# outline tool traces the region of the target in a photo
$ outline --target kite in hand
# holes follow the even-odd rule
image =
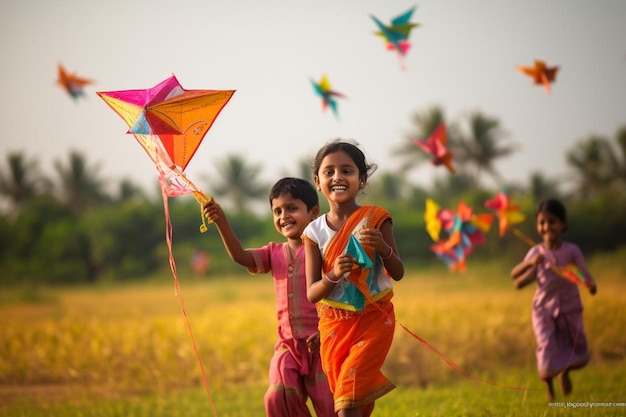
[[[317,84],[313,79],[311,82],[316,93],[322,100],[322,107],[325,111],[329,106],[337,118],[338,114],[336,98],[344,98],[346,97],[342,94],[333,90],[329,81],[326,75],[323,75],[319,82]]]
[[[559,68],[558,66],[548,67],[544,61],[536,60],[533,67],[521,66],[521,65],[517,67],[519,71],[529,76],[533,79],[534,83],[538,85],[543,85],[545,90],[549,95],[551,92],[551,88],[550,84],[554,82],[556,77],[556,74]]]
[[[562,277],[575,284],[579,285],[586,286],[584,274],[574,263],[563,266],[550,265],[550,268],[555,272]]]
[[[452,165],[452,153],[446,148],[447,144],[446,125],[443,121],[432,133],[428,139],[422,140],[414,139],[414,144],[432,157],[431,160],[432,164],[436,166],[444,165],[453,174],[455,171]]]
[[[392,19],[390,25],[385,25],[373,15],[371,17],[376,24],[379,30],[375,34],[383,38],[385,42],[385,45],[388,50],[395,50],[401,58],[405,56],[411,46],[410,42],[408,40],[410,32],[413,28],[420,26],[419,24],[410,22],[410,20],[415,9],[415,6],[406,12]]]
[[[85,95],[84,91],[84,87],[87,85],[93,84],[92,80],[85,78],[79,77],[73,73],[68,73],[60,63],[58,66],[58,77],[56,83],[60,86],[76,101],[80,97]]]

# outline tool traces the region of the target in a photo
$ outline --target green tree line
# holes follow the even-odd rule
[[[407,264],[416,267],[437,261],[430,249],[432,242],[426,231],[423,216],[426,198],[432,198],[443,207],[455,208],[461,199],[478,213],[487,212],[483,203],[500,190],[506,190],[529,218],[518,227],[529,236],[535,236],[532,216],[536,201],[546,197],[562,198],[568,208],[570,227],[566,238],[579,244],[585,253],[613,250],[626,243],[626,127],[618,128],[614,137],[592,136],[574,142],[564,155],[569,170],[567,183],[548,178],[539,172],[530,173],[527,184],[508,183],[494,165],[519,150],[508,139],[498,119],[475,111],[459,121],[449,121],[440,107],[433,107],[413,114],[411,131],[404,138],[401,146],[390,152],[400,162],[398,170],[376,172],[366,190],[362,202],[386,206],[393,214],[398,247]],[[66,161],[54,161],[55,176],[44,175],[37,160],[22,152],[9,153],[0,164],[0,266],[0,284],[25,282],[70,283],[140,279],[169,269],[165,233],[163,206],[160,196],[152,197],[127,178],[116,185],[101,179],[98,164],[91,164],[81,152],[70,151]],[[256,200],[266,205],[269,186],[259,179],[263,167],[250,164],[242,155],[228,155],[216,165],[221,178],[208,191],[230,207],[229,215],[235,231],[246,247],[259,246],[269,241],[281,239],[274,230],[269,209],[259,214],[250,208]],[[198,205],[193,198],[180,197],[168,200],[174,233],[174,252],[180,271],[191,272],[191,260],[198,249],[211,255],[209,274],[241,270],[229,260],[213,227],[204,235],[197,230],[201,220]],[[444,119],[447,125],[448,146],[454,156],[455,173],[439,175],[428,189],[406,181],[407,173],[421,164],[429,163],[429,156],[413,144],[414,138],[427,138]],[[520,257],[528,248],[514,236],[499,237],[493,226],[487,244],[474,250],[472,257],[483,259],[496,256]],[[308,162],[302,159],[299,171],[288,175],[311,179]],[[485,177],[497,185],[487,187]]]

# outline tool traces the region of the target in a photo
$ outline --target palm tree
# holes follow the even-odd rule
[[[530,177],[530,193],[533,198],[533,201],[539,201],[545,198],[558,198],[560,194],[558,187],[558,183],[556,181],[552,181],[545,177],[542,173],[538,172],[533,172]]]
[[[237,155],[229,155],[225,160],[217,162],[218,171],[222,177],[222,182],[212,187],[215,195],[227,197],[236,209],[243,210],[247,207],[246,203],[248,199],[259,199],[267,196],[267,187],[259,182],[259,175],[261,168],[255,165],[248,165],[242,157]]]
[[[626,191],[626,126],[620,128],[617,133],[615,138],[618,149],[618,153],[614,154],[611,164],[611,176],[616,190],[622,192]]]
[[[138,185],[131,180],[127,179],[123,179],[119,185],[119,193],[118,197],[117,197],[119,201],[124,201],[132,199],[146,199],[146,195],[143,189]]]
[[[622,128],[617,132],[616,139],[618,150],[616,153],[608,138],[594,135],[578,143],[566,155],[567,164],[573,168],[577,175],[578,185],[578,194],[583,197],[588,197],[606,191],[622,192],[626,190],[626,128]]]
[[[39,170],[38,161],[26,158],[23,153],[17,152],[8,154],[7,159],[7,169],[0,169],[0,194],[8,198],[11,205],[11,209],[12,213],[17,213],[24,203],[34,197],[43,193],[51,188],[51,182],[42,176]]]
[[[501,141],[504,137],[504,133],[500,126],[499,119],[487,117],[478,111],[469,115],[469,134],[466,136],[462,134],[456,135],[450,139],[450,146],[457,161],[462,164],[472,165],[474,169],[473,175],[475,186],[479,185],[481,174],[484,172],[488,173],[496,182],[499,186],[504,182],[501,176],[494,166],[495,160],[509,155],[517,148],[513,145],[503,145]]]
[[[401,175],[399,175],[389,172],[378,173],[373,181],[367,183],[370,191],[365,190],[366,197],[373,202],[382,201],[396,202],[402,199],[405,193],[405,183]]]
[[[412,116],[411,121],[414,126],[415,130],[407,135],[403,144],[399,147],[392,151],[392,155],[397,156],[405,160],[400,167],[400,172],[405,173],[422,163],[429,161],[430,157],[412,142],[416,139],[423,140],[428,138],[432,133],[445,119],[444,111],[441,107],[433,106],[425,111],[416,113]]]
[[[76,151],[71,151],[69,155],[69,160],[67,165],[63,165],[60,161],[55,161],[54,165],[59,177],[65,201],[75,212],[82,212],[88,207],[109,202],[110,198],[104,190],[104,182],[97,176],[100,166],[88,167],[85,156]]]
[[[597,136],[592,136],[587,139],[576,144],[571,150],[566,153],[566,160],[569,166],[574,169],[576,177],[578,194],[582,197],[588,197],[593,195],[606,188],[610,182],[611,162],[615,156],[609,142],[605,137]]]

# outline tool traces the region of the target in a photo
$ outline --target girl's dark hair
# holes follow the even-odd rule
[[[544,199],[538,203],[536,211],[535,216],[542,212],[546,212],[556,216],[559,220],[565,224],[564,231],[567,229],[567,218],[566,209],[564,205],[560,201],[556,199]]]
[[[308,181],[302,179],[290,177],[285,177],[276,182],[271,189],[269,195],[269,201],[271,207],[272,200],[279,197],[284,194],[290,194],[293,199],[298,199],[303,201],[307,207],[308,212],[315,206],[319,205],[319,200],[317,192],[314,186]]]
[[[364,154],[358,147],[356,142],[352,143],[341,139],[335,139],[324,146],[318,151],[311,164],[312,171],[314,176],[317,176],[323,159],[328,155],[337,152],[342,151],[349,155],[359,170],[359,175],[368,178],[374,173],[377,167],[375,164],[368,164]]]

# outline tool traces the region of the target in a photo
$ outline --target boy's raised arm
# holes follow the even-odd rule
[[[236,236],[229,223],[226,216],[221,207],[213,198],[210,201],[204,204],[203,209],[204,214],[208,219],[214,223],[217,228],[225,248],[232,260],[243,266],[250,268],[255,268],[255,263],[254,258],[251,252],[243,248],[240,242]]]

